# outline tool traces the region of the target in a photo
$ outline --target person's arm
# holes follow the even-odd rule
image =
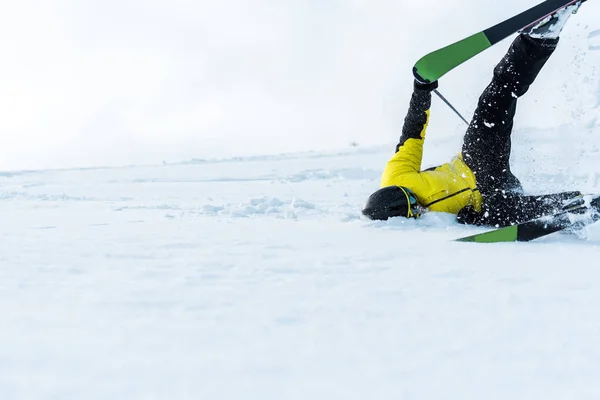
[[[484,225],[502,227],[528,221],[560,211],[565,203],[569,200],[581,195],[581,192],[575,191],[535,196],[528,196],[507,192],[498,192],[491,196],[485,196],[481,212],[477,212],[471,207],[466,207],[458,213],[457,218],[458,222],[465,224],[478,225]]]
[[[396,152],[400,152],[408,139],[414,139],[419,140],[422,144],[426,134],[426,130],[429,122],[429,112],[431,105],[432,91],[437,89],[438,85],[437,81],[430,84],[421,84],[415,81],[414,86],[413,93],[411,98],[408,112],[405,118],[402,133],[396,148]]]
[[[429,121],[431,102],[431,92],[438,87],[437,81],[430,84],[420,84],[415,81],[412,95],[408,112],[405,118],[401,136],[396,147],[396,153],[387,164],[382,178],[382,182],[391,182],[396,177],[403,174],[420,171],[423,153],[423,145]]]

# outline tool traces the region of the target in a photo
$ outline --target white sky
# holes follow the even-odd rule
[[[301,1],[247,0],[196,1],[186,0],[91,0],[84,2],[72,0],[25,0],[5,4],[0,19],[0,160],[0,169],[14,169],[149,163],[204,157],[343,148],[355,141],[363,145],[393,143],[398,135],[410,92],[412,64],[425,53],[483,29],[537,3],[530,0],[399,1],[385,0],[309,0]],[[560,51],[523,105],[519,116],[521,124],[543,128],[585,116],[586,107],[598,102],[598,52],[586,52],[589,32],[599,29],[600,4],[588,2],[567,28]],[[469,117],[480,91],[487,83],[493,66],[509,45],[505,41],[442,79],[440,89]],[[453,135],[459,141],[464,127],[441,103],[434,103],[431,135]]]

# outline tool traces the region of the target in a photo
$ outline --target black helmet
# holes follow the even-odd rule
[[[387,220],[388,218],[402,216],[408,218],[412,217],[417,218],[419,215],[416,208],[418,204],[417,198],[411,190],[407,188],[398,186],[389,186],[380,189],[373,193],[369,198],[362,211],[364,215],[373,220]]]

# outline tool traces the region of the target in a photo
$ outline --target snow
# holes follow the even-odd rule
[[[7,399],[414,399],[599,398],[600,285],[600,222],[574,234],[558,233],[530,243],[482,244],[452,241],[487,229],[457,225],[452,215],[430,213],[417,220],[368,221],[359,214],[363,202],[378,186],[383,167],[393,151],[410,92],[412,62],[425,52],[463,37],[537,2],[517,0],[472,2],[474,10],[446,19],[455,4],[430,0],[402,5],[383,0],[309,4],[244,3],[232,0],[197,5],[177,0],[170,7],[134,1],[73,3],[63,9],[44,2],[13,3],[0,17],[0,47],[6,55],[1,77],[0,217],[0,399]],[[521,99],[513,139],[512,169],[530,193],[577,189],[600,194],[600,92],[598,2],[587,2],[566,29],[561,45],[526,97]],[[471,110],[494,65],[509,44],[507,40],[446,76],[439,87],[461,110]],[[435,97],[423,168],[447,161],[459,151],[464,125]],[[422,9],[432,10],[426,23],[449,27],[444,35],[427,31],[413,44]]]
[[[589,227],[583,239],[561,233],[530,244],[473,245],[451,240],[483,229],[456,225],[452,215],[428,214],[418,221],[371,222],[360,217],[360,204],[376,186],[381,165],[390,149],[373,148],[334,153],[309,153],[121,168],[50,170],[3,174],[1,182],[3,223],[0,229],[0,344],[0,393],[3,399],[46,398],[390,398],[505,398],[509,397],[596,398],[600,393],[597,377],[600,359],[597,348],[600,320],[597,310],[600,277],[595,260],[600,255],[600,228]],[[599,190],[598,185],[583,178],[580,183]],[[592,155],[577,162],[594,161]]]

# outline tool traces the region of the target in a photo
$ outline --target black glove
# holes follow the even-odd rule
[[[437,80],[433,82],[429,83],[422,83],[416,80],[414,82],[414,89],[417,90],[423,90],[429,92],[430,92],[438,88],[438,82]]]

